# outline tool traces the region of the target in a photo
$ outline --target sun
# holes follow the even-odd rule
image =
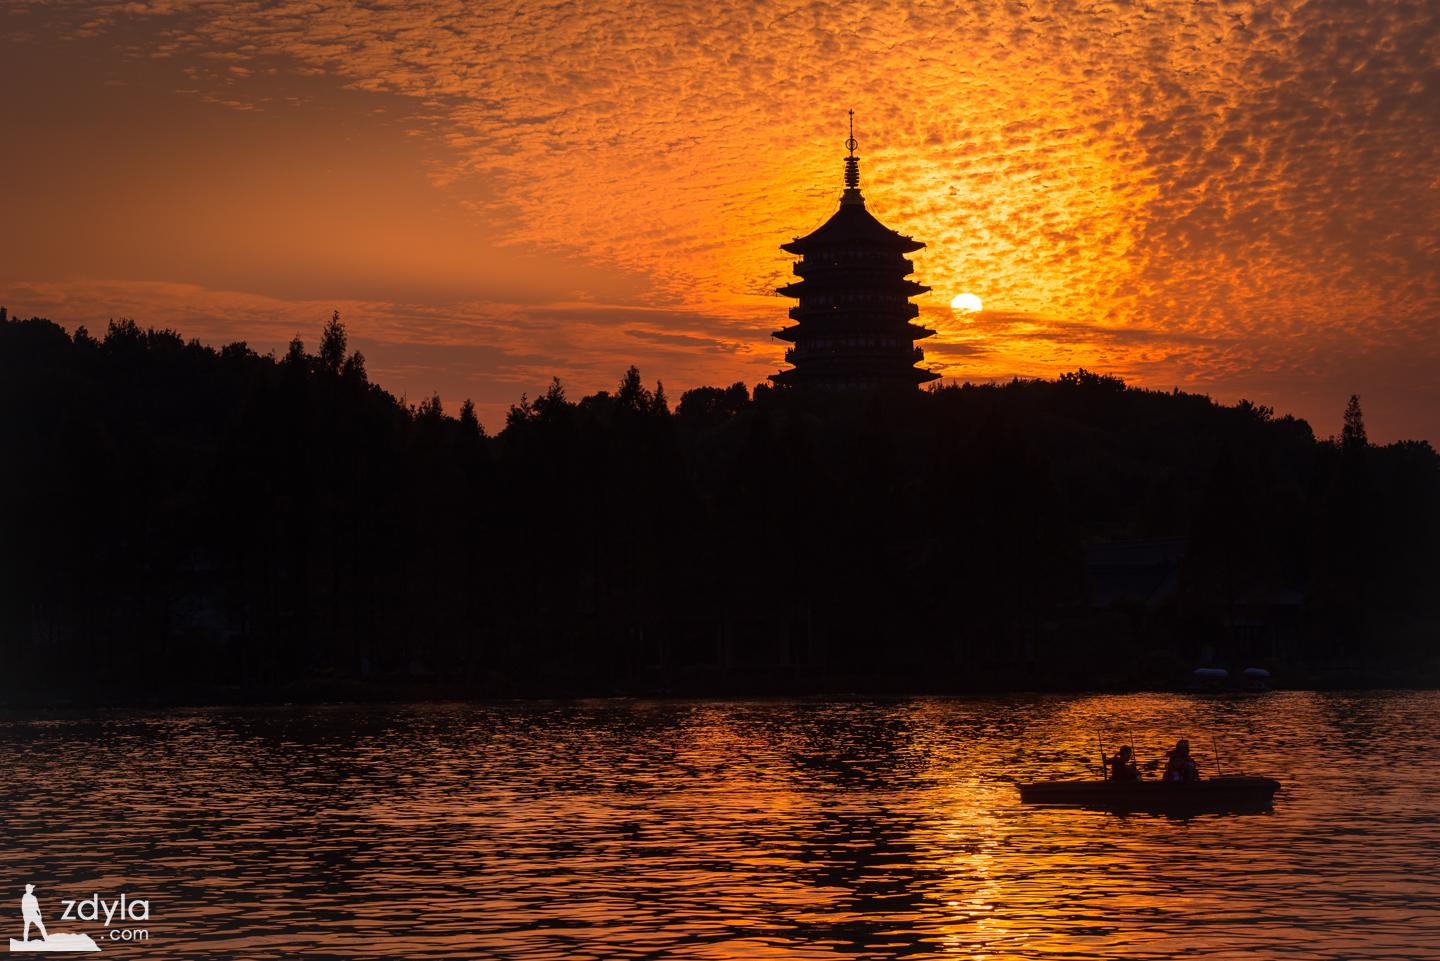
[[[966,292],[955,295],[950,304],[953,311],[968,313],[979,312],[983,309],[981,299],[973,293]]]

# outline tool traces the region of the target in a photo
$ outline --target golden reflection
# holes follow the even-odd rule
[[[0,722],[0,761],[14,777],[7,809],[7,861],[21,878],[87,859],[118,867],[96,883],[166,892],[153,948],[184,944],[187,957],[270,958],[277,952],[383,959],[404,952],[430,958],[1035,958],[1136,956],[1291,957],[1337,956],[1430,957],[1440,943],[1432,853],[1440,839],[1432,808],[1435,693],[1273,694],[1245,698],[1150,695],[820,702],[510,704],[192,711],[182,729],[163,714],[112,714],[110,741],[145,745],[145,751],[99,749],[96,724],[72,718],[50,723]],[[1015,781],[1085,775],[1095,767],[1097,733],[1109,745],[1133,739],[1142,764],[1183,733],[1202,747],[1212,732],[1231,760],[1286,783],[1273,815],[1172,818],[1021,806]],[[95,831],[94,811],[125,811],[124,831]]]

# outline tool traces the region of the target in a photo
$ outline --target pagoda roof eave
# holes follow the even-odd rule
[[[924,248],[923,243],[898,233],[883,225],[861,204],[843,204],[828,220],[811,233],[781,245],[781,249],[789,253],[802,254],[808,250],[828,246],[843,246],[858,243],[886,247],[902,252],[911,252]]]

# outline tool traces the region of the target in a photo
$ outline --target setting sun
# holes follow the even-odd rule
[[[953,311],[966,313],[979,312],[983,309],[981,298],[972,293],[966,292],[958,294],[951,300],[950,305]]]

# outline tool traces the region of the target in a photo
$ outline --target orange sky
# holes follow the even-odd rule
[[[451,412],[469,395],[493,430],[507,405],[559,374],[573,395],[612,385],[630,362],[672,394],[702,383],[757,382],[781,366],[786,301],[770,292],[790,270],[779,244],[818,225],[838,202],[845,110],[855,108],[865,194],[883,222],[930,244],[915,257],[925,321],[942,332],[922,345],[950,379],[1050,375],[1082,365],[1147,385],[1252,399],[1309,418],[1321,436],[1336,432],[1347,394],[1361,393],[1374,439],[1440,436],[1440,8],[1432,2],[919,3],[709,2],[545,4],[211,0],[86,3],[10,1],[0,11],[5,149],[0,155],[0,305],[98,331],[112,315],[269,351],[299,331],[312,345],[332,306],[340,308],[377,381],[414,399],[438,390]],[[945,305],[961,290],[979,294],[987,311],[961,321]]]

